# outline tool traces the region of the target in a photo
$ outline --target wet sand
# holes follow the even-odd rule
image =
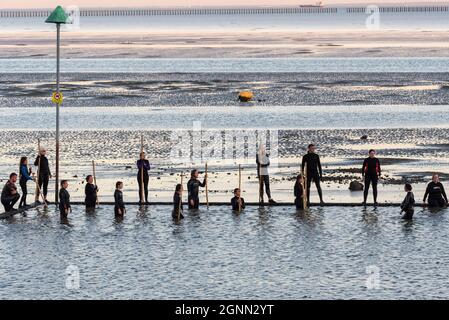
[[[62,54],[67,58],[230,58],[343,57],[444,57],[449,56],[449,45],[447,41],[449,31],[431,31],[366,30],[356,31],[352,30],[342,31],[308,31],[292,30],[260,31],[256,30],[206,31],[196,32],[179,30],[171,32],[138,32],[98,33],[86,31],[80,32],[63,32]],[[0,58],[45,58],[54,57],[54,34],[50,32],[1,32],[0,37]]]

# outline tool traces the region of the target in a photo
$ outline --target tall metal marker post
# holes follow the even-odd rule
[[[57,38],[56,65],[56,92],[53,93],[52,100],[56,105],[56,149],[55,154],[56,158],[55,183],[55,203],[58,203],[59,183],[59,143],[60,145],[59,120],[60,106],[62,103],[62,95],[60,92],[60,34],[61,24],[66,24],[68,21],[68,17],[65,11],[61,6],[57,6],[56,8],[45,21],[47,23],[52,23],[56,24]]]

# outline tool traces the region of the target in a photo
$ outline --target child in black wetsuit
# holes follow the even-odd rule
[[[198,209],[199,207],[199,187],[204,187],[206,186],[207,178],[207,174],[204,175],[204,179],[202,183],[198,180],[199,173],[197,169],[195,169],[191,171],[191,177],[187,184],[188,194],[188,205],[189,209]]]
[[[241,191],[239,188],[235,188],[234,191],[234,196],[231,200],[232,210],[236,211],[240,211],[244,209],[245,207],[245,202],[243,198],[241,196]]]
[[[94,179],[92,175],[88,175],[86,178],[85,195],[85,201],[86,211],[94,211],[97,203],[97,198],[98,188],[94,183]]]
[[[299,174],[296,179],[296,181],[294,187],[295,205],[297,210],[303,210],[304,208],[304,195],[303,178],[302,174]]]
[[[69,212],[71,212],[70,195],[68,191],[67,192],[68,185],[68,181],[66,180],[62,180],[61,183],[61,188],[59,192],[59,206],[60,214],[61,218],[67,218]]]
[[[183,187],[181,184],[177,184],[175,190],[174,196],[173,197],[173,201],[174,207],[172,213],[172,218],[176,220],[185,218],[184,217],[182,213],[183,211],[182,197]]]
[[[446,196],[445,190],[441,182],[440,182],[438,174],[433,174],[432,179],[432,180],[428,185],[425,192],[423,200],[425,204],[428,196],[428,206],[431,207],[444,207],[447,205],[448,201],[447,194]]]
[[[410,220],[413,218],[414,212],[414,206],[415,202],[414,195],[412,191],[412,186],[409,184],[405,184],[404,189],[404,191],[408,193],[407,194],[403,201],[401,205],[401,215],[403,211],[405,213],[402,217],[402,219]]]
[[[116,218],[117,217],[123,217],[126,211],[126,210],[123,199],[123,191],[122,193],[123,186],[123,182],[119,181],[117,182],[116,183],[116,189],[114,193],[115,206],[114,210]]]

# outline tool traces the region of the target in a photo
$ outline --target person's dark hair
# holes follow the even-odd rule
[[[308,149],[309,149],[314,146],[316,145],[314,144],[310,144],[308,145]]]
[[[17,176],[17,174],[15,173],[11,173],[9,179],[11,179],[15,176]]]
[[[235,188],[234,190],[234,194],[238,193],[236,192],[239,191],[239,188]]]
[[[87,183],[89,180],[92,176],[93,175],[87,175],[86,180]]]
[[[405,189],[408,191],[412,191],[412,185],[408,183],[405,184]]]
[[[192,171],[191,169],[191,177],[193,177],[198,170],[197,169],[193,169]]]
[[[123,183],[122,181],[117,181],[116,184],[116,189],[118,189],[120,185],[124,184]]]
[[[27,161],[27,157],[23,156],[25,157],[21,157],[20,161],[20,165],[26,164],[24,163]]]
[[[375,150],[374,149],[370,149],[368,153],[375,152]]]
[[[62,188],[64,184],[68,182],[68,180],[62,180],[60,183],[60,184]]]
[[[177,192],[181,190],[182,186],[182,184],[177,184],[175,188],[176,193]]]

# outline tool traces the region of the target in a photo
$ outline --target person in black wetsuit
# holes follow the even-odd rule
[[[373,191],[374,205],[377,205],[377,193],[378,195],[377,188],[378,180],[381,176],[381,172],[380,161],[375,157],[376,153],[372,148],[369,152],[369,157],[364,160],[362,170],[362,178],[364,178],[365,185],[364,186],[364,199],[363,204],[366,205],[370,184],[372,184]]]
[[[90,212],[95,211],[95,209],[97,202],[97,198],[98,188],[94,183],[94,179],[92,175],[88,175],[86,178],[85,195],[85,203],[86,211]]]
[[[296,179],[296,181],[294,187],[295,205],[297,210],[303,210],[304,208],[304,204],[303,200],[304,196],[303,177],[302,174],[299,174]]]
[[[322,178],[322,169],[319,156],[316,152],[316,147],[313,143],[308,146],[308,151],[306,155],[303,156],[301,170],[304,175],[305,166],[307,163],[307,202],[310,203],[310,192],[311,182],[314,181],[319,195],[320,200],[320,204],[324,204],[321,186],[320,185]]]
[[[257,174],[259,181],[259,194],[260,204],[264,206],[264,184],[265,186],[265,191],[268,197],[269,204],[275,204],[276,202],[271,198],[270,181],[268,169],[270,165],[270,161],[269,156],[266,152],[266,147],[262,144],[260,144],[258,152],[256,155]]]
[[[36,158],[34,165],[38,167],[37,170],[38,174],[37,181],[40,189],[41,189],[45,200],[47,203],[48,183],[52,176],[51,173],[48,160],[46,156],[47,152],[45,148],[41,148],[39,152],[39,154]],[[36,201],[40,200],[39,199],[39,194],[36,194]]]
[[[439,177],[437,174],[433,174],[432,179],[432,180],[428,185],[425,192],[423,200],[424,204],[425,203],[428,196],[428,206],[431,207],[444,207],[447,205],[448,201],[444,188],[442,184],[439,179]]]
[[[231,200],[231,202],[232,210],[236,211],[240,211],[244,209],[245,209],[245,203],[244,198],[241,197],[241,191],[239,188],[235,188],[234,191],[234,196]]]
[[[140,204],[149,204],[148,197],[148,191],[149,175],[148,171],[150,170],[150,165],[149,161],[145,158],[145,154],[146,153],[142,152],[140,154],[140,158],[137,162],[137,166],[138,170],[137,179],[139,187],[139,194]],[[142,169],[143,171],[143,186],[142,183]],[[142,192],[142,187],[144,188],[143,193]],[[142,194],[145,198],[144,200],[142,196]]]
[[[14,205],[19,201],[20,197],[20,196],[17,191],[16,183],[18,177],[16,173],[11,173],[9,179],[4,186],[1,195],[1,202],[4,207],[6,213],[12,210],[13,210]]]
[[[59,207],[61,219],[63,219],[67,218],[69,212],[71,212],[70,195],[67,189],[68,187],[68,181],[66,180],[62,180],[61,183],[61,188],[59,192]]]
[[[184,217],[182,213],[183,211],[182,197],[183,187],[181,184],[177,184],[175,190],[175,192],[173,198],[173,203],[174,207],[172,213],[172,217],[174,220],[183,219]]]
[[[20,161],[19,182],[22,192],[22,196],[20,200],[19,207],[20,208],[28,206],[26,202],[27,198],[27,182],[35,179],[30,175],[32,174],[31,169],[32,168],[28,168],[28,161],[27,157],[22,157]]]
[[[205,174],[204,179],[202,183],[198,180],[199,173],[197,169],[193,169],[191,172],[191,177],[187,184],[188,196],[188,208],[191,209],[198,209],[199,207],[199,187],[205,187],[207,179],[207,174]]]
[[[405,184],[404,189],[404,191],[408,193],[407,194],[403,201],[401,205],[401,215],[403,211],[405,213],[404,214],[401,219],[409,220],[413,219],[414,211],[414,206],[415,202],[414,195],[412,191],[412,186],[409,184]]]
[[[114,197],[115,203],[114,212],[116,217],[123,217],[126,212],[126,209],[124,204],[123,195],[122,188],[123,190],[123,182],[119,181],[117,182],[116,183],[116,189],[114,193]]]

